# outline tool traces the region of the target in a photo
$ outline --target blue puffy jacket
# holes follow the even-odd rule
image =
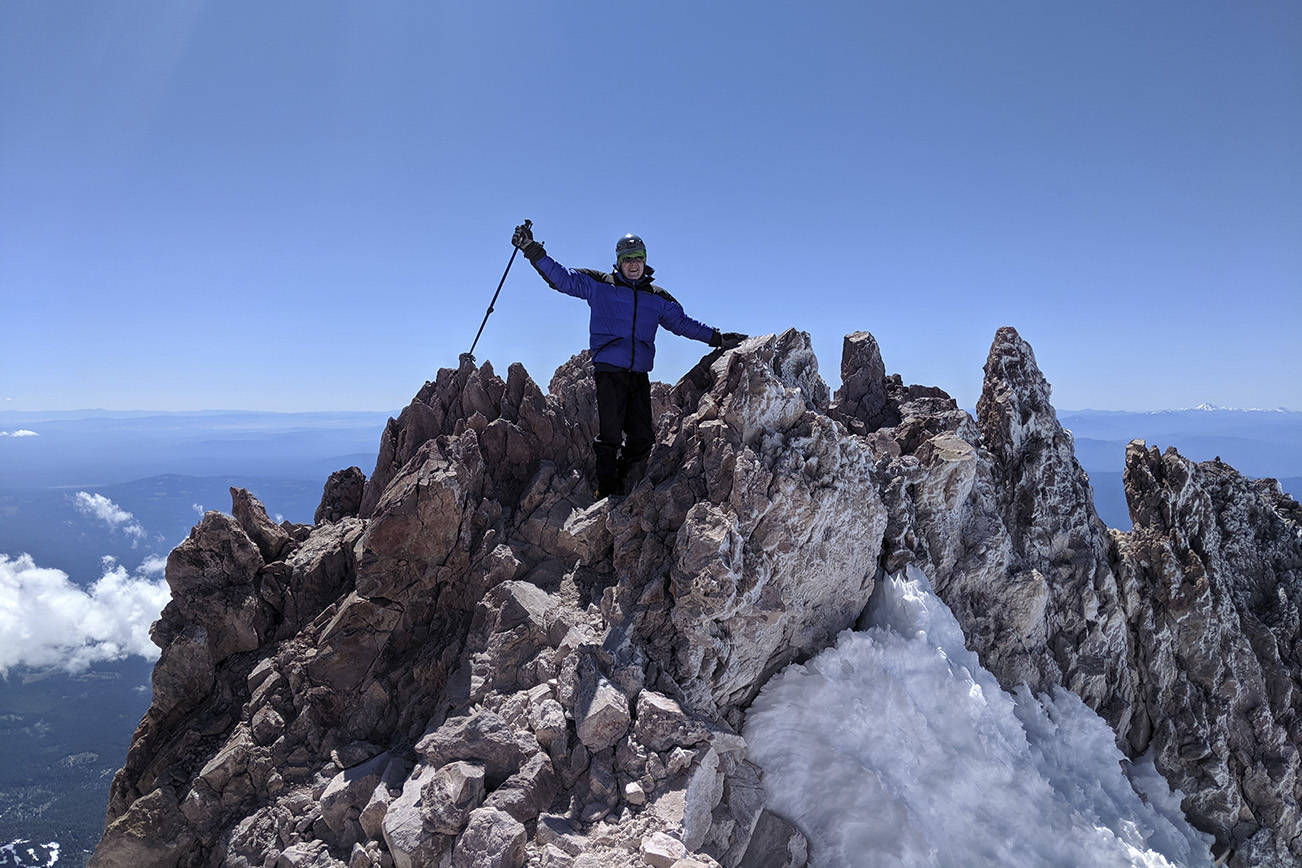
[[[660,325],[679,335],[708,343],[716,330],[687,316],[682,307],[669,293],[651,283],[652,268],[646,266],[643,277],[634,286],[619,272],[606,273],[588,269],[568,269],[545,254],[532,261],[534,266],[551,287],[563,293],[586,300],[590,308],[590,351],[595,365],[642,372],[651,371],[654,361],[656,331]]]

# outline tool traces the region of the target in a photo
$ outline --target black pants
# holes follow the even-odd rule
[[[630,469],[648,457],[654,441],[649,375],[644,372],[595,370],[599,423],[599,434],[594,443],[599,494],[621,493]]]

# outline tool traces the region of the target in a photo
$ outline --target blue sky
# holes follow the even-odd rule
[[[811,332],[828,382],[838,385],[841,336],[859,328],[875,333],[890,370],[974,404],[994,329],[1011,323],[1032,343],[1061,408],[1145,409],[1213,404],[1302,407],[1302,6],[1295,2],[659,4],[374,3],[141,0],[132,3],[6,2],[0,15],[0,409],[395,409],[469,346],[508,257],[511,228],[525,216],[561,263],[604,268],[621,233],[641,233],[660,280],[698,320],[754,334],[794,327]],[[544,386],[557,365],[586,345],[586,307],[549,289],[518,259],[476,353],[502,370],[518,359]],[[661,332],[655,377],[673,382],[701,356],[705,346]]]

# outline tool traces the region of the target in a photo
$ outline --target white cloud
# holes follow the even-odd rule
[[[201,517],[205,514],[205,510],[203,505],[196,503],[192,504],[192,509]]]
[[[26,429],[18,429],[14,431],[0,431],[0,437],[10,437],[17,438],[36,437],[40,435],[37,432]]]
[[[79,491],[75,496],[77,507],[84,513],[92,515],[112,525],[120,524],[129,521],[133,518],[132,514],[113,503],[110,499],[103,495]]]
[[[100,519],[112,527],[120,530],[138,540],[146,535],[144,528],[135,520],[133,514],[123,509],[104,495],[80,491],[75,494],[75,505],[81,513]]]
[[[167,559],[165,556],[148,556],[138,568],[137,572],[143,575],[150,576],[162,576],[165,571]]]
[[[121,659],[132,654],[155,660],[160,652],[149,639],[149,628],[168,601],[171,593],[165,581],[132,574],[111,559],[105,559],[105,573],[88,589],[78,588],[61,570],[38,567],[28,554],[14,558],[0,553],[0,676],[18,664],[38,668],[60,668],[72,672],[82,671],[94,662]]]

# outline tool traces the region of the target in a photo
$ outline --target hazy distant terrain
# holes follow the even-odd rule
[[[100,664],[75,677],[60,673],[11,672],[0,688],[0,846],[20,838],[38,843],[59,842],[61,864],[82,864],[100,836],[110,781],[125,756],[133,732],[148,704],[151,662],[135,656],[116,663]]]
[[[131,601],[123,589],[159,587],[164,559],[207,509],[230,511],[230,486],[247,487],[262,500],[273,518],[310,523],[329,472],[355,464],[370,474],[388,413],[124,413],[89,411],[77,413],[0,413],[0,558],[0,612],[11,611],[16,622],[0,633],[0,669],[9,668],[0,686],[0,865],[39,864],[24,854],[28,845],[4,849],[21,838],[35,845],[58,842],[58,864],[83,865],[102,830],[109,783],[148,704],[152,661],[139,656],[93,663],[77,673],[27,665],[67,627],[49,622],[35,596],[54,596],[51,606],[105,607]],[[124,580],[111,591],[95,588],[97,582],[116,568]],[[48,579],[51,570],[67,575],[64,582]],[[41,865],[48,851],[37,846]],[[33,575],[48,581],[37,588]]]
[[[38,564],[64,570],[81,585],[100,577],[102,557],[108,555],[132,568],[150,556],[163,557],[184,538],[201,516],[200,509],[230,511],[230,487],[246,487],[264,502],[271,517],[310,523],[322,492],[324,476],[321,480],[268,478],[236,475],[203,477],[168,474],[106,486],[0,490],[0,553],[31,555]],[[77,493],[82,491],[102,495],[132,515],[144,534],[131,535],[79,511]]]
[[[360,412],[278,414],[234,411],[154,414],[95,411],[53,414],[0,412],[0,441],[0,489],[60,487],[91,487],[118,484],[163,474],[207,477],[233,474],[278,479],[324,480],[331,471],[357,463],[368,473],[372,469],[380,436],[389,412]],[[17,432],[30,432],[29,436],[12,436]]]

